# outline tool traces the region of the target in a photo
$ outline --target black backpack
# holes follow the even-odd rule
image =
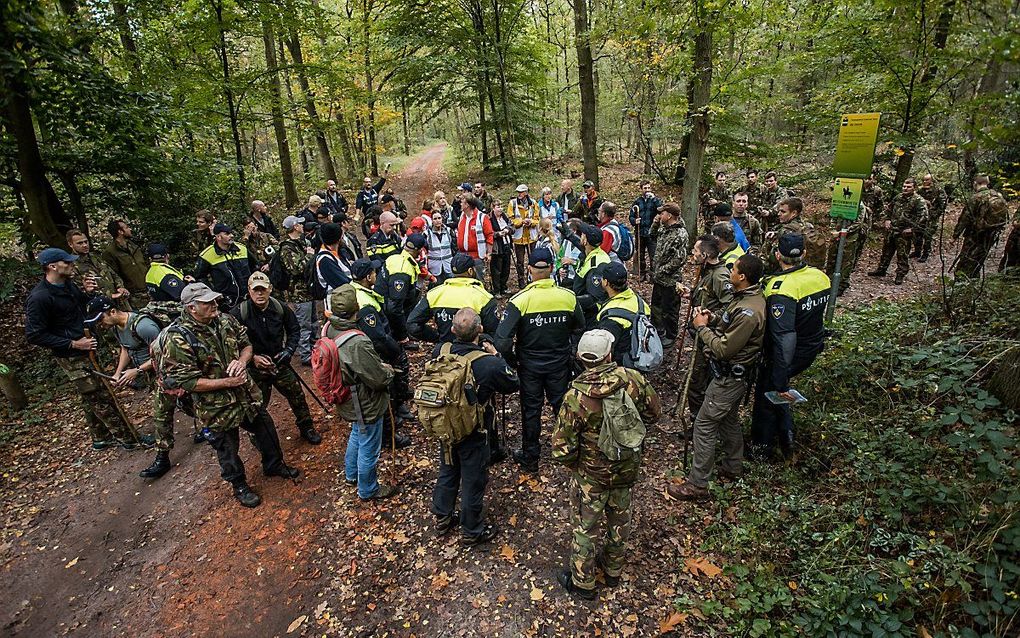
[[[324,253],[319,252],[315,254],[308,262],[305,267],[305,280],[312,299],[318,301],[325,300],[327,291],[325,287],[320,281],[318,275],[317,264],[319,259]]]
[[[269,262],[269,268],[267,274],[273,288],[281,294],[286,291],[289,291],[292,283],[292,277],[285,267],[282,261],[282,248],[276,250]]]

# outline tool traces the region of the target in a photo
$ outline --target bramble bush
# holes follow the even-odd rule
[[[676,603],[680,611],[695,610],[709,627],[725,626],[725,634],[756,636],[1006,636],[1020,633],[1020,513],[1020,460],[1017,453],[1017,416],[986,389],[999,355],[1020,345],[1020,300],[1015,282],[991,278],[974,301],[976,312],[962,321],[945,322],[933,300],[878,304],[843,315],[827,350],[794,385],[807,392],[810,402],[796,412],[798,462],[790,467],[756,466],[741,482],[714,489],[718,511],[705,533],[705,550],[734,557],[727,569],[729,586],[701,599],[688,595]]]

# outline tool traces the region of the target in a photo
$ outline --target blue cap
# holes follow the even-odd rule
[[[168,249],[164,244],[158,243],[150,243],[147,248],[147,254],[149,258],[165,257],[168,253]]]
[[[419,250],[427,246],[427,240],[424,235],[417,233],[413,233],[407,237],[405,247],[409,245]]]
[[[366,258],[360,258],[351,263],[350,270],[352,277],[356,280],[361,280],[368,276],[371,272],[376,271],[381,267],[381,262],[377,260],[370,260]]]
[[[473,186],[472,184],[468,182],[463,182],[459,187],[460,190],[464,191],[473,192]]]
[[[73,262],[78,259],[78,255],[73,255],[59,248],[53,247],[48,247],[40,252],[37,256],[37,260],[40,265],[44,266],[61,261],[69,262]]]
[[[778,243],[778,249],[781,255],[792,258],[803,257],[805,245],[803,234],[788,233],[781,236]]]
[[[215,225],[213,229],[213,234],[228,233],[233,233],[232,228],[227,224],[220,222]]]
[[[530,252],[529,259],[529,265],[538,268],[550,268],[554,263],[553,254],[549,248],[542,246],[534,249]]]
[[[454,274],[461,274],[465,273],[475,265],[474,259],[469,255],[465,253],[457,253],[453,255],[451,262],[451,269]]]
[[[114,303],[110,298],[100,295],[91,299],[86,306],[84,324],[92,330],[106,312],[115,307]]]
[[[602,279],[618,290],[622,287],[626,287],[628,275],[626,268],[621,262],[612,261],[603,267],[602,272]]]

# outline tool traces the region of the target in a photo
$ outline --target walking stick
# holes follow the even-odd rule
[[[691,297],[680,337],[680,341],[676,350],[678,365],[687,334],[687,328],[692,318],[694,306],[694,291],[692,288]],[[679,407],[686,396],[689,386],[689,381],[679,392],[675,403],[669,414],[670,418],[675,418]],[[700,282],[702,273],[703,265],[699,263],[695,275],[695,286]],[[693,367],[694,357],[693,353],[688,365],[688,381]],[[697,345],[695,342],[695,349]]]
[[[136,443],[142,443],[139,433],[133,422],[128,416],[115,392],[113,387],[110,382],[108,376],[100,372],[101,367],[95,350],[89,350],[89,359],[93,367],[93,370],[100,379],[102,384],[105,388],[110,396],[119,415],[121,417]],[[92,338],[89,330],[85,328],[84,335],[87,338]]]
[[[681,395],[674,406],[672,416],[674,416],[678,406],[686,403],[693,374],[694,362],[700,338],[695,337],[691,360],[688,367],[688,370]],[[680,418],[684,440],[683,467],[685,471],[688,469],[688,464],[690,440],[693,437],[688,434],[688,416],[686,412]]]
[[[324,412],[329,413],[329,410],[313,390],[301,376],[299,372],[292,367],[289,361],[285,361],[283,365],[284,365],[292,370],[297,378],[300,384],[313,398],[320,406]]]
[[[395,432],[397,424],[396,423],[391,403],[388,403],[387,405],[391,422],[391,454],[390,475],[391,485],[396,483],[395,473],[396,457]]]

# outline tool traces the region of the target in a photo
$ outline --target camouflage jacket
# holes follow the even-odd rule
[[[700,198],[702,216],[707,217],[711,217],[714,211],[715,205],[708,202],[715,199],[717,203],[729,203],[731,199],[731,194],[728,188],[721,188],[714,184]]]
[[[989,231],[996,232],[1005,226],[1010,218],[1007,204],[1001,194],[990,188],[985,188],[972,195],[964,207],[953,235],[958,237],[962,234],[973,236]]]
[[[75,268],[74,283],[84,291],[83,279],[87,275],[95,276],[99,293],[105,296],[110,297],[117,292],[118,288],[124,287],[123,280],[106,262],[92,252],[85,255],[79,255],[79,259],[73,262]],[[128,310],[129,306],[126,299],[116,300],[117,309]]]
[[[782,236],[788,234],[799,234],[803,235],[808,229],[812,227],[810,223],[806,222],[798,216],[783,224],[781,224],[772,231],[767,234],[762,250],[762,258],[764,259],[766,266],[765,270],[766,274],[770,274],[779,272],[780,268],[779,264],[775,257],[775,252],[779,245],[779,241]]]
[[[756,211],[761,204],[764,196],[764,185],[759,182],[754,185],[746,184],[736,192],[746,194],[748,198],[748,211]]]
[[[253,416],[261,401],[261,393],[250,376],[245,384],[238,387],[208,392],[193,392],[199,379],[219,379],[227,377],[226,370],[231,361],[238,358],[242,350],[251,345],[245,328],[233,317],[223,313],[208,324],[201,324],[185,312],[175,325],[193,334],[195,343],[189,343],[190,339],[172,326],[164,330],[154,343],[158,344],[153,352],[158,359],[162,382],[167,389],[179,388],[192,393],[196,414],[203,426],[215,431],[223,431],[238,427],[245,416]]]
[[[287,301],[297,303],[307,302],[312,300],[310,292],[304,278],[305,268],[312,256],[307,253],[306,249],[311,244],[304,238],[294,239],[289,238],[280,242],[279,247],[281,264],[290,277],[290,287],[286,292]]]
[[[688,253],[689,235],[682,221],[678,221],[669,227],[660,226],[655,246],[652,279],[654,283],[672,288],[677,283],[681,281],[682,269],[686,261]]]
[[[734,215],[733,219],[739,224],[752,248],[759,247],[762,245],[764,238],[763,228],[761,222],[754,216],[749,213],[739,216]]]
[[[279,241],[274,236],[267,232],[253,232],[244,242],[251,252],[260,267],[270,262],[271,257],[266,254],[266,249],[271,246],[276,250],[279,248]]]
[[[609,362],[583,372],[575,379],[565,395],[558,416],[558,422],[552,434],[552,459],[569,467],[575,472],[592,481],[610,487],[629,487],[636,482],[641,460],[639,455],[620,461],[611,461],[599,450],[598,441],[602,425],[602,399],[624,386],[640,412],[641,417],[647,427],[657,422],[662,413],[658,395],[642,373]]]
[[[714,313],[722,310],[729,304],[733,297],[733,288],[729,278],[730,270],[722,261],[715,264],[706,264],[702,266],[702,277],[693,293],[694,305],[703,307]]]
[[[884,192],[881,187],[874,185],[869,190],[866,186],[862,191],[861,202],[873,213],[884,211]],[[868,219],[872,223],[878,221],[873,215]]]
[[[204,250],[215,242],[215,237],[207,230],[200,231],[196,229],[191,232],[191,241],[190,241],[192,253],[196,257]]]
[[[924,199],[927,205],[928,214],[927,223],[937,222],[944,215],[948,201],[945,191],[942,187],[934,185],[930,188],[921,187],[917,193]]]
[[[900,233],[908,229],[916,229],[925,227],[928,213],[926,201],[916,192],[909,195],[900,192],[889,204],[887,218],[892,224],[893,232]]]

